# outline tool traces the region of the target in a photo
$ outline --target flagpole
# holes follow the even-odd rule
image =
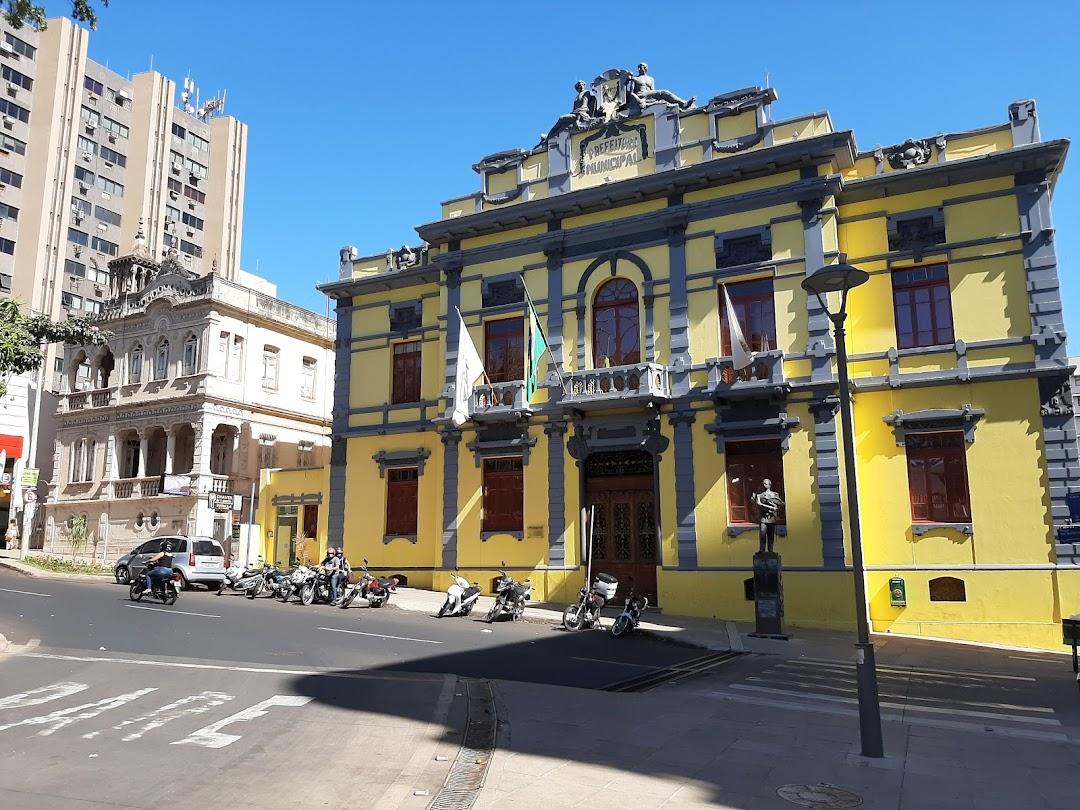
[[[519,273],[527,301],[533,313],[537,315],[536,319],[536,324],[545,343],[545,347],[557,374],[559,378],[561,386],[565,396],[566,388],[565,381],[559,367],[559,363],[556,359],[552,351],[544,330],[540,322],[536,309],[535,304],[528,290],[523,273]]]

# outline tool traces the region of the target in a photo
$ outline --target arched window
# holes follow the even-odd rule
[[[193,335],[184,342],[183,357],[183,375],[192,375],[196,373],[198,366],[198,346],[199,342],[197,336]]]
[[[594,299],[593,334],[594,367],[599,368],[640,363],[640,319],[637,289],[629,280],[616,278],[605,282],[598,291]]]
[[[168,374],[170,358],[170,347],[168,339],[163,339],[159,344],[156,351],[154,365],[154,380],[162,380],[167,378]]]
[[[141,344],[136,344],[129,355],[128,362],[128,384],[134,384],[141,383],[143,371],[143,349]]]

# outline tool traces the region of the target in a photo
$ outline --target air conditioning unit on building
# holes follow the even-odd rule
[[[79,191],[83,194],[87,194],[89,189],[88,185],[84,182],[79,182]]]
[[[195,231],[194,229],[190,227],[186,229],[186,233],[189,237],[193,237],[195,235]]]
[[[18,92],[19,87],[10,81],[6,83],[6,88],[8,95],[12,97],[16,97]]]
[[[84,129],[87,134],[93,135],[96,131],[96,127],[90,124],[86,124]]]
[[[93,289],[95,295],[100,297],[104,295],[104,289],[96,284]]]
[[[124,89],[117,90],[117,95],[122,98],[127,100],[131,100],[131,97],[128,91]]]
[[[76,257],[80,257],[82,253],[82,248],[79,246],[75,246],[73,249],[73,255]]]
[[[94,156],[92,152],[86,151],[82,151],[82,159],[88,163],[92,162]]]
[[[195,202],[193,201],[189,201],[187,205],[190,210],[194,211],[195,209]]]
[[[200,180],[195,174],[190,174],[189,181],[192,186],[198,188]]]
[[[3,126],[6,128],[11,129],[14,123],[14,119],[9,116],[5,115],[3,117]]]
[[[175,200],[173,201],[177,200],[179,196],[177,192],[173,191],[169,191],[169,195],[170,199]]]
[[[112,162],[106,160],[105,163],[106,166],[111,168],[115,166],[114,165]]]
[[[180,174],[182,169],[182,165],[174,162],[171,167],[172,173],[178,175]]]
[[[117,139],[116,135],[111,133],[106,137],[108,137],[108,141],[111,143],[116,143]]]
[[[7,55],[12,55],[17,57],[18,55],[14,49],[11,44],[5,40],[0,42],[0,52],[1,52]]]

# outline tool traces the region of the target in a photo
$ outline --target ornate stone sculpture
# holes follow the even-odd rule
[[[763,479],[763,491],[754,495],[754,502],[759,511],[759,552],[773,552],[776,524],[781,509],[784,505],[784,501],[772,488],[770,479]]]
[[[595,95],[587,89],[587,84],[580,80],[575,83],[576,96],[570,113],[560,116],[546,136],[542,136],[542,142],[549,142],[564,130],[572,132],[581,131],[597,124],[602,121]]]
[[[421,262],[421,257],[419,252],[403,244],[399,250],[388,249],[386,256],[386,271],[402,270],[418,266]]]
[[[930,141],[909,139],[898,147],[888,152],[887,157],[890,166],[895,169],[906,169],[925,164],[929,161],[932,151]]]
[[[653,103],[663,103],[678,107],[683,110],[691,108],[694,104],[696,97],[684,100],[666,90],[657,90],[655,81],[648,73],[648,65],[643,62],[637,66],[638,74],[629,78],[627,85],[627,101],[641,109]]]

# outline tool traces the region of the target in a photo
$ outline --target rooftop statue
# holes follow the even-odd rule
[[[542,142],[549,142],[564,130],[574,132],[583,130],[600,123],[603,119],[599,109],[595,95],[587,89],[587,84],[580,80],[575,83],[576,95],[571,113],[560,116],[546,136],[542,137]]]
[[[664,103],[678,107],[683,110],[693,107],[696,97],[692,97],[688,100],[684,100],[666,90],[657,90],[655,81],[648,73],[648,64],[643,62],[637,66],[638,74],[629,78],[627,85],[627,93],[628,101],[642,109],[653,103]]]

